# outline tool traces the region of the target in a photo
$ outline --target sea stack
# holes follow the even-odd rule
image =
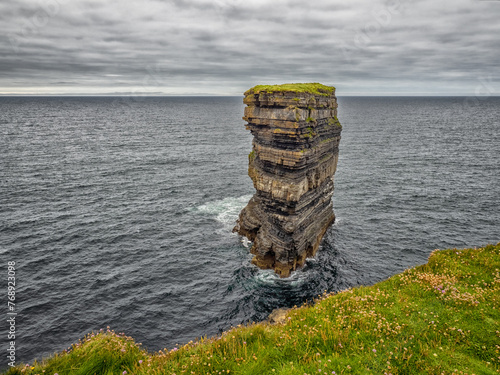
[[[259,85],[245,92],[244,102],[246,106],[243,119],[249,123],[245,126],[253,135],[253,149],[249,156],[249,174],[257,191],[241,213],[233,231],[245,236],[252,242],[251,252],[255,255],[252,262],[262,269],[273,269],[282,277],[288,277],[292,271],[304,264],[306,259],[315,254],[326,231],[335,219],[331,197],[334,190],[334,175],[337,165],[341,126],[337,118],[337,101],[335,95],[335,88],[317,83],[303,84]]]

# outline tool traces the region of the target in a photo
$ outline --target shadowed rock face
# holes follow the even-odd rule
[[[253,149],[249,156],[249,174],[257,191],[241,213],[234,230],[254,242],[251,251],[255,256],[252,262],[261,268],[272,269],[282,277],[288,277],[293,270],[304,264],[306,258],[314,255],[326,230],[335,220],[331,199],[334,188],[333,178],[337,165],[341,126],[337,118],[337,102],[334,88],[316,84],[292,84],[277,86],[256,86],[245,93],[244,101],[247,105],[243,119],[249,123],[245,126],[253,134]]]

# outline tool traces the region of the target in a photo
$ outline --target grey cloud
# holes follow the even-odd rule
[[[363,81],[367,93],[380,92],[405,90],[418,92],[426,81],[431,92],[447,93],[450,82],[462,81],[464,91],[473,92],[478,79],[489,74],[496,88],[500,93],[499,78],[495,66],[500,59],[500,26],[497,21],[500,14],[500,3],[462,0],[422,1],[411,2],[407,0],[344,1],[318,0],[311,4],[296,0],[265,1],[221,0],[130,1],[54,0],[31,1],[23,0],[6,7],[0,4],[0,33],[0,92],[24,92],[31,87],[44,87],[47,92],[72,89],[76,92],[140,88],[144,91],[174,93],[211,88],[214,94],[235,94],[256,83],[312,80],[334,84],[352,92],[362,91]]]

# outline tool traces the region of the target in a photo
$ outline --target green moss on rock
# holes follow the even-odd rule
[[[328,119],[328,125],[331,126],[336,126],[340,128],[342,128],[342,126],[339,121],[336,115],[335,117],[331,118]]]
[[[252,150],[249,154],[248,157],[250,162],[254,160],[256,156],[255,151],[256,150]]]

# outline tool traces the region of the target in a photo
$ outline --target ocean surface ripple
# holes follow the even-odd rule
[[[241,97],[161,97],[126,101],[109,97],[1,97],[0,102],[0,254],[5,275],[7,261],[17,262],[17,362],[28,361],[65,349],[91,331],[108,326],[133,337],[150,350],[169,348],[206,335],[211,336],[238,324],[265,319],[274,308],[304,304],[325,291],[332,292],[359,285],[371,285],[405,269],[423,263],[434,248],[471,247],[500,242],[500,97],[471,102],[462,98],[348,97],[339,99],[339,115],[343,128],[334,198],[337,222],[330,228],[316,257],[285,281],[250,264],[251,256],[239,237],[230,232],[240,211],[255,191],[247,171],[251,140],[242,120],[243,106]]]

